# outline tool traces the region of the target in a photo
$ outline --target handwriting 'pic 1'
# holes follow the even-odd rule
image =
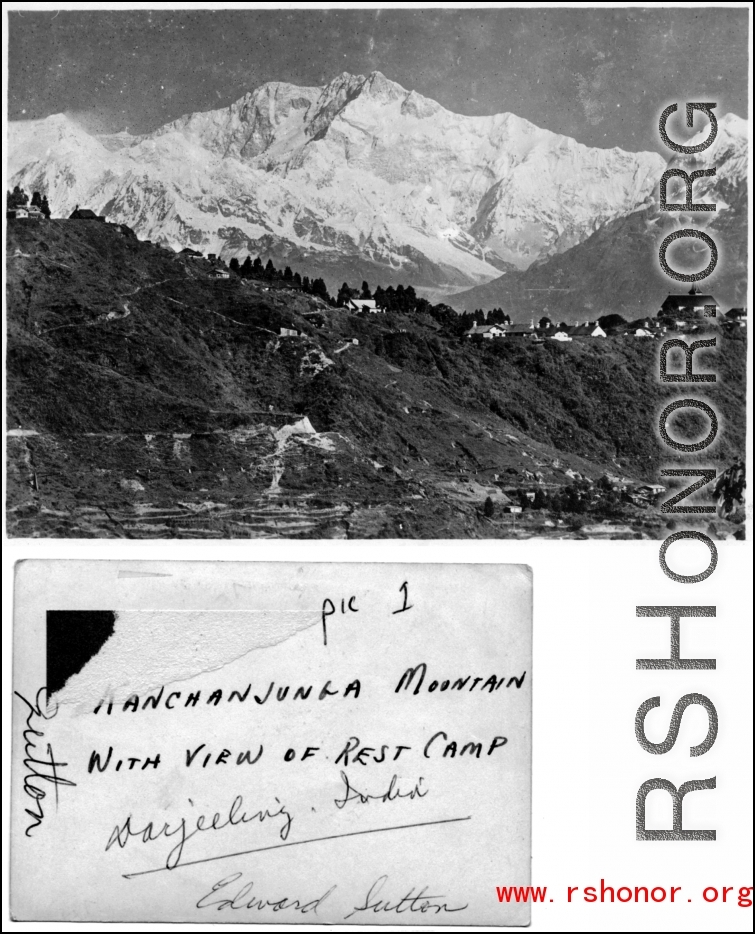
[[[495,883],[523,886],[530,883],[532,574],[519,565],[165,563],[98,561],[27,561],[17,565],[15,594],[11,905],[13,919],[45,921],[505,925],[529,924],[528,904],[501,904],[495,896]]]

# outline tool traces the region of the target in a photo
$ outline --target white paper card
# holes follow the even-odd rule
[[[515,565],[271,564],[200,562],[30,561],[17,565],[15,602],[12,857],[12,916],[21,920],[496,925],[529,923],[529,905],[500,899],[495,887],[528,886],[530,878],[531,648],[532,584],[530,568]]]

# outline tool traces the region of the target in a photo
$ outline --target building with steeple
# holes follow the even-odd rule
[[[684,318],[703,317],[706,306],[713,306],[718,310],[718,301],[710,294],[704,294],[694,285],[688,292],[681,294],[669,294],[661,306],[659,316],[676,318],[680,317]]]

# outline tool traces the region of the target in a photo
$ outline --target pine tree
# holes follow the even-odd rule
[[[43,196],[41,203],[41,209],[42,213],[45,218],[51,218],[51,209],[50,209],[47,196]]]
[[[294,273],[294,277],[293,281],[296,286],[301,288],[302,286],[302,281],[300,273],[298,271]]]
[[[253,265],[252,260],[250,255],[248,255],[241,266],[240,272],[243,277],[248,278],[252,276]]]
[[[230,269],[234,272],[238,274],[239,273],[240,265],[237,257],[232,257],[230,261]]]
[[[39,191],[34,191],[32,197],[31,202],[31,206],[41,208],[42,201],[41,196]]]
[[[271,259],[268,260],[265,266],[264,272],[266,279],[272,279],[276,277],[277,273],[276,269]]]
[[[347,305],[349,300],[350,300],[352,291],[346,282],[344,282],[337,293],[337,302],[338,306],[343,307]]]
[[[302,283],[302,291],[309,293],[311,290],[311,286],[310,281],[308,276],[304,276]]]
[[[258,277],[262,277],[264,273],[264,269],[260,257],[256,257],[253,263],[253,269],[254,275]]]
[[[293,274],[291,268],[287,264],[284,271],[283,277],[285,281],[293,281]]]
[[[311,285],[312,294],[316,295],[327,301],[330,297],[327,288],[326,284],[322,278],[316,278]]]
[[[28,196],[20,186],[16,185],[14,188],[12,193],[8,193],[7,200],[7,205],[8,209],[13,209],[27,205],[29,200]]]
[[[367,281],[363,281],[361,289],[361,293],[360,297],[367,300],[372,299],[372,294],[369,288]]]

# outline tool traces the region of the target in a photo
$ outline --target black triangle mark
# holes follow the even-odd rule
[[[113,635],[116,616],[115,611],[46,611],[46,685],[50,696],[63,687],[70,677],[79,672],[100,650],[106,641]]]

